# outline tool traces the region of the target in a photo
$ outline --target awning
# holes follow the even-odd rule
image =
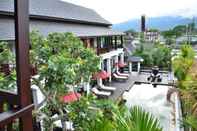
[[[106,79],[109,78],[111,74],[107,72],[104,70],[103,70],[99,72],[93,76],[94,80],[96,78]]]
[[[119,63],[115,63],[115,66],[122,67],[124,67],[128,64],[121,62],[117,62]]]
[[[74,92],[70,92],[64,96],[63,97],[63,102],[65,103],[69,103],[79,100],[79,99],[81,96],[81,94]]]
[[[129,62],[143,62],[145,60],[143,58],[136,56],[129,56],[127,60]]]

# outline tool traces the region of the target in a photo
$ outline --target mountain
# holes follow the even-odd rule
[[[186,24],[191,23],[193,19],[192,18],[188,18],[180,16],[163,16],[161,17],[154,17],[146,18],[146,28],[155,28],[161,30],[166,30],[172,28],[177,25]],[[112,28],[120,31],[125,31],[130,29],[134,29],[134,30],[138,31],[140,30],[140,26],[141,22],[140,19],[131,19],[131,20],[124,22],[116,24],[113,25]],[[195,22],[196,20],[197,16],[196,18],[195,16]]]

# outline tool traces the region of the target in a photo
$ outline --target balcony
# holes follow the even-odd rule
[[[105,59],[110,58],[114,56],[118,56],[120,54],[124,52],[123,49],[124,48],[117,48],[119,49],[114,49],[100,55],[102,59]]]

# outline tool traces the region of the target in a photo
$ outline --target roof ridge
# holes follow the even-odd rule
[[[32,15],[41,16],[45,16],[54,17],[62,19],[68,19],[72,20],[74,19],[80,21],[96,23],[108,26],[112,25],[111,24],[111,23],[105,19],[94,10],[90,8],[85,7],[64,1],[60,0],[30,0],[30,6],[29,4],[30,10],[30,14]],[[13,11],[13,0],[0,0],[0,11],[14,12]]]

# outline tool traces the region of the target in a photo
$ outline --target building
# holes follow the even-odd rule
[[[124,56],[123,45],[124,39],[123,37],[124,33],[117,31],[112,30],[111,27],[112,24],[103,18],[97,13],[93,10],[80,6],[58,0],[29,0],[30,26],[30,31],[34,30],[38,30],[43,36],[47,36],[50,32],[71,32],[77,36],[80,37],[83,42],[85,47],[93,48],[98,55],[101,56],[101,69],[105,69],[108,73],[112,73],[113,66],[120,61],[123,63],[124,61]],[[13,42],[15,38],[14,29],[14,0],[0,0],[0,40],[4,40],[9,41],[9,44]],[[10,44],[11,48],[15,44]]]
[[[155,42],[159,41],[160,33],[158,31],[154,31],[148,30],[144,32],[144,38],[146,42]]]
[[[145,32],[146,28],[146,19],[145,15],[142,15],[141,18],[141,32]]]

